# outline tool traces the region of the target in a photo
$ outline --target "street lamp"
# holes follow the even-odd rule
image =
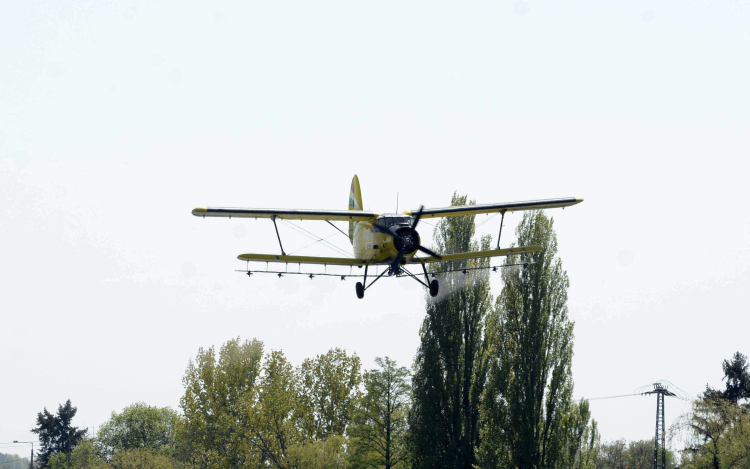
[[[32,448],[31,447],[31,452],[30,467],[33,468],[33,462],[34,452],[33,447],[34,443],[33,441],[27,442],[20,441],[14,440],[13,443],[18,443],[31,444]]]

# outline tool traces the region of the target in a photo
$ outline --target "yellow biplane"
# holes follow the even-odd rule
[[[351,186],[348,210],[268,209],[197,207],[191,213],[197,217],[268,218],[273,221],[281,251],[281,255],[267,254],[242,254],[237,257],[242,261],[293,264],[309,264],[365,267],[363,281],[356,284],[357,298],[363,298],[365,291],[384,275],[393,276],[408,275],[429,289],[431,297],[438,295],[439,285],[437,278],[430,281],[425,265],[431,263],[513,255],[541,250],[541,246],[529,246],[500,249],[499,245],[502,228],[502,220],[496,249],[484,251],[440,255],[421,245],[420,237],[416,229],[421,219],[495,213],[501,213],[503,220],[506,212],[564,207],[580,203],[584,199],[575,197],[510,203],[480,204],[429,209],[422,207],[415,211],[405,211],[399,214],[388,213],[382,214],[363,210],[362,198],[358,177],[354,175]],[[353,248],[354,258],[287,255],[284,251],[275,220],[295,220],[349,221],[349,238]],[[367,272],[370,265],[381,265],[388,266],[367,286]],[[421,264],[425,277],[425,282],[403,267],[408,264]],[[425,257],[417,256],[418,251],[424,253]],[[272,272],[282,276],[284,272]],[[304,273],[312,278],[315,274]],[[349,275],[342,275],[342,280]],[[247,270],[249,276],[253,271]]]

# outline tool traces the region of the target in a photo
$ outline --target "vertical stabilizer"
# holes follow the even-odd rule
[[[349,210],[353,210],[362,211],[363,209],[362,199],[359,181],[357,175],[355,174],[352,180],[349,197]],[[357,222],[351,221],[349,223],[349,234],[350,240],[353,244],[354,233],[354,229]]]

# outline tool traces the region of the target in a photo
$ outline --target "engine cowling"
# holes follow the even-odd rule
[[[410,254],[416,251],[420,244],[420,238],[418,232],[413,228],[406,226],[398,227],[393,234],[393,243],[396,251],[402,251],[406,254]]]

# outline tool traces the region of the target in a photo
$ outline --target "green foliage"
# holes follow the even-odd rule
[[[643,440],[627,442],[625,439],[615,441],[601,444],[601,448],[596,461],[596,469],[652,469],[654,462],[654,440]],[[667,469],[672,469],[676,467],[675,456],[672,451],[666,450],[666,461]]]
[[[107,466],[105,459],[101,456],[99,449],[93,440],[89,439],[83,439],[70,454],[63,453],[59,453],[52,457],[49,462],[47,467],[50,469],[105,469]]]
[[[181,469],[185,466],[169,456],[158,452],[151,448],[145,447],[142,447],[116,452],[112,461],[108,466],[113,469]]]
[[[559,446],[553,452],[559,455],[552,467],[582,469],[594,469],[600,448],[600,438],[596,421],[591,420],[591,415],[588,401],[582,400],[578,403],[570,403],[568,408],[563,411],[564,419],[561,430],[554,441],[553,446]]]
[[[59,453],[70,454],[80,441],[81,442],[86,434],[86,430],[80,430],[76,427],[72,427],[72,420],[77,412],[77,408],[73,407],[69,399],[64,405],[59,405],[57,412],[54,416],[44,408],[43,412],[38,413],[37,418],[37,427],[31,430],[33,433],[37,434],[41,445],[38,455],[37,463],[39,467],[45,468],[52,457]]]
[[[691,412],[681,416],[671,430],[672,438],[679,435],[687,443],[682,455],[682,467],[688,469],[750,467],[750,405],[747,401],[750,397],[750,375],[746,357],[737,351],[731,361],[724,360],[722,366],[727,388],[723,391],[714,390],[707,386],[706,392],[693,402]]]
[[[687,445],[683,453],[683,468],[688,469],[701,469],[706,468],[717,469],[741,467],[750,467],[750,411],[748,407],[734,404],[731,400],[725,399],[708,398],[704,396],[693,402],[691,412],[681,416],[675,427],[684,434]]]
[[[351,431],[352,459],[352,466],[359,468],[397,468],[406,467],[409,456],[409,452],[406,444],[407,422],[411,390],[408,383],[409,371],[404,367],[397,367],[396,362],[386,357],[375,360],[380,368],[365,372],[364,377],[365,393],[362,397],[354,417]]]
[[[242,431],[245,400],[252,401],[260,371],[263,352],[263,343],[257,340],[241,342],[237,337],[222,346],[217,357],[214,348],[200,349],[195,361],[190,361],[183,380],[185,392],[179,403],[184,415],[184,422],[178,427],[179,439],[186,452],[185,456],[189,462],[198,467],[214,467],[218,468],[241,467],[256,461],[257,457],[249,446],[246,432]]]
[[[8,454],[0,452],[0,469],[28,469],[30,463],[28,458],[22,458],[21,456],[14,454]]]
[[[510,263],[529,262],[528,269],[503,269],[503,288],[488,319],[487,333],[489,370],[488,383],[483,395],[482,424],[482,445],[480,449],[480,466],[488,468],[556,468],[564,461],[570,461],[568,437],[570,422],[572,387],[573,323],[568,319],[567,298],[568,278],[557,255],[557,241],[552,222],[542,211],[526,212],[516,231],[519,245],[541,245],[542,251],[522,254],[506,261]]]
[[[299,385],[298,378],[293,367],[281,351],[273,351],[268,355],[264,365],[257,400],[242,399],[243,422],[247,429],[249,442],[261,455],[261,459],[273,467],[286,468],[290,446],[300,443],[301,433],[294,418],[299,406]]]
[[[333,435],[344,435],[353,413],[359,394],[359,386],[361,382],[360,359],[357,355],[347,356],[346,351],[336,348],[313,359],[306,359],[300,366],[297,374],[300,385],[300,403],[297,413],[304,439],[324,440]]]
[[[175,431],[179,418],[179,414],[170,408],[160,408],[148,406],[144,403],[136,403],[123,409],[122,413],[113,412],[110,418],[100,429],[97,435],[97,442],[103,454],[109,459],[118,451],[123,451],[140,448],[149,448],[161,454],[175,454]]]
[[[726,380],[726,387],[724,391],[714,390],[707,385],[707,389],[704,395],[707,398],[718,398],[727,400],[737,405],[742,400],[750,399],[750,372],[748,369],[747,357],[739,352],[736,352],[731,361],[727,360],[723,360],[722,367],[724,372],[724,376],[723,380]]]
[[[425,319],[420,331],[420,344],[415,360],[413,381],[413,406],[410,419],[413,466],[419,468],[471,468],[476,460],[474,452],[479,440],[478,422],[479,416],[479,403],[484,384],[486,371],[483,359],[483,341],[484,315],[492,303],[487,271],[469,271],[465,274],[461,273],[439,275],[441,294],[433,300],[428,300]],[[442,218],[435,229],[436,250],[442,254],[489,249],[489,238],[482,239],[481,244],[471,240],[475,232],[474,216]],[[441,268],[449,270],[488,264],[488,258],[479,260],[446,262]],[[467,197],[454,194],[451,205],[466,205]]]
[[[359,397],[360,361],[356,355],[348,356],[344,350],[335,349],[306,361],[296,370],[281,352],[273,351],[263,359],[263,344],[256,340],[243,342],[235,338],[223,345],[217,359],[213,348],[199,351],[195,361],[189,364],[184,378],[185,394],[181,400],[184,417],[177,425],[182,458],[192,467],[209,468],[264,467],[290,468],[293,461],[314,464],[304,458],[313,455],[341,458],[348,457],[345,433]]]
[[[324,440],[310,441],[305,444],[297,444],[290,447],[289,466],[287,467],[298,469],[349,469],[349,462],[348,464],[349,457],[347,440],[344,436],[334,435]]]
[[[182,469],[187,467],[169,455],[161,453],[152,448],[144,447],[138,447],[126,449],[116,449],[109,460],[102,455],[96,442],[92,440],[83,440],[70,454],[59,453],[51,458],[47,467],[51,469]]]

